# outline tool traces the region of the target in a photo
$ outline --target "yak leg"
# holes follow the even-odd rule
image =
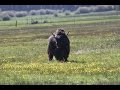
[[[49,46],[48,49],[48,56],[50,62],[53,58],[53,52]]]
[[[60,48],[57,48],[55,51],[55,56],[56,60],[60,61],[64,59],[63,58],[62,52]]]
[[[65,62],[69,61],[67,60],[68,56],[68,52],[65,50],[63,54],[63,58]]]
[[[66,59],[68,58],[65,54],[63,57],[64,62],[65,62],[69,61]]]
[[[48,54],[49,60],[50,62],[53,58],[53,54],[51,53]]]

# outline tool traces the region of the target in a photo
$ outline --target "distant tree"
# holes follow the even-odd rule
[[[1,12],[0,15],[0,19],[4,21],[7,21],[11,19],[11,16],[7,15],[9,14],[5,12]]]
[[[37,21],[32,21],[31,24],[36,24],[40,23],[36,20]]]
[[[66,12],[65,10],[65,15],[67,16],[71,14],[71,12],[67,10]]]
[[[54,14],[56,11],[57,10],[46,9],[46,14]]]
[[[61,10],[58,10],[58,13],[63,13],[64,11],[63,7]]]
[[[4,11],[1,13],[6,13],[7,14],[11,17],[15,17],[15,11]]]
[[[41,15],[45,15],[46,14],[46,10],[45,9],[41,9],[39,10],[40,14]]]
[[[114,5],[114,10],[119,11],[120,11],[120,5]]]
[[[31,15],[40,15],[40,12],[37,10],[32,10],[28,13]]]
[[[48,23],[48,21],[46,20],[44,20],[43,23]]]
[[[95,7],[93,11],[96,12],[109,11],[114,9],[115,8],[111,5],[99,5]]]
[[[16,15],[16,17],[24,17],[28,15],[27,11],[20,11],[15,13]]]
[[[9,21],[11,18],[8,14],[4,14],[2,17],[2,20],[5,21]]]
[[[39,10],[39,9],[53,9],[53,10],[62,10],[63,7],[65,10],[70,10],[70,11],[73,11],[76,10],[77,7],[75,7],[75,5],[0,5],[0,7],[2,10],[30,11],[30,10]],[[77,6],[77,5],[76,6]]]
[[[55,12],[54,17],[58,17],[58,13],[56,13]]]

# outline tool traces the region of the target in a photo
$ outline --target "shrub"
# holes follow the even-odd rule
[[[54,17],[58,17],[58,13],[54,13]]]
[[[3,21],[7,21],[11,19],[11,17],[7,14],[2,14],[2,16],[1,16]]]
[[[58,10],[58,13],[63,13],[64,11],[63,12],[64,9],[60,10]]]
[[[32,21],[31,24],[38,24],[40,22],[36,21]]]
[[[69,11],[65,11],[65,15],[67,16],[71,14],[71,12]]]
[[[31,15],[37,15],[38,14],[36,10],[32,10],[28,13]]]
[[[55,10],[46,9],[46,14],[53,14],[57,11]]]
[[[44,20],[43,23],[48,23],[48,21],[46,20]]]
[[[90,12],[90,8],[88,7],[82,7],[80,10],[81,13],[89,13]]]
[[[46,10],[45,9],[41,9],[39,10],[40,14],[41,15],[45,15],[46,14]]]
[[[40,15],[40,11],[38,10],[32,10],[28,13],[31,15]]]
[[[61,10],[57,10],[45,9],[41,9],[39,10],[32,10],[28,13],[31,15],[40,15],[53,14],[58,13],[63,11]]]
[[[5,13],[9,15],[11,17],[15,17],[15,11],[6,11],[2,12]]]
[[[11,18],[8,14],[6,17],[5,15],[2,19],[3,21],[7,21],[11,19]]]
[[[0,16],[1,20],[6,21],[10,20],[12,18],[8,15],[9,14],[5,12],[1,12]]]
[[[16,12],[16,17],[24,17],[28,15],[27,11],[18,11],[20,12]]]
[[[92,11],[96,12],[109,11],[114,9],[115,8],[111,5],[99,5],[93,8],[95,9]]]

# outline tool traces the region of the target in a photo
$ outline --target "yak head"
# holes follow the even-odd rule
[[[68,37],[67,39],[67,37],[69,33],[68,31],[67,35],[64,30],[65,29],[57,29],[55,34],[52,33],[53,36],[55,40],[56,46],[58,48],[64,48],[67,42]]]
[[[69,30],[66,34],[65,31],[66,30],[59,28],[61,29],[57,29],[55,34],[54,34],[51,32],[54,37],[57,35],[64,35],[64,34],[68,36],[68,35],[70,31]]]

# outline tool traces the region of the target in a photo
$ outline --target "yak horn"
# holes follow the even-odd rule
[[[70,31],[68,31],[67,35],[68,35]]]
[[[54,37],[56,35],[51,32]]]

